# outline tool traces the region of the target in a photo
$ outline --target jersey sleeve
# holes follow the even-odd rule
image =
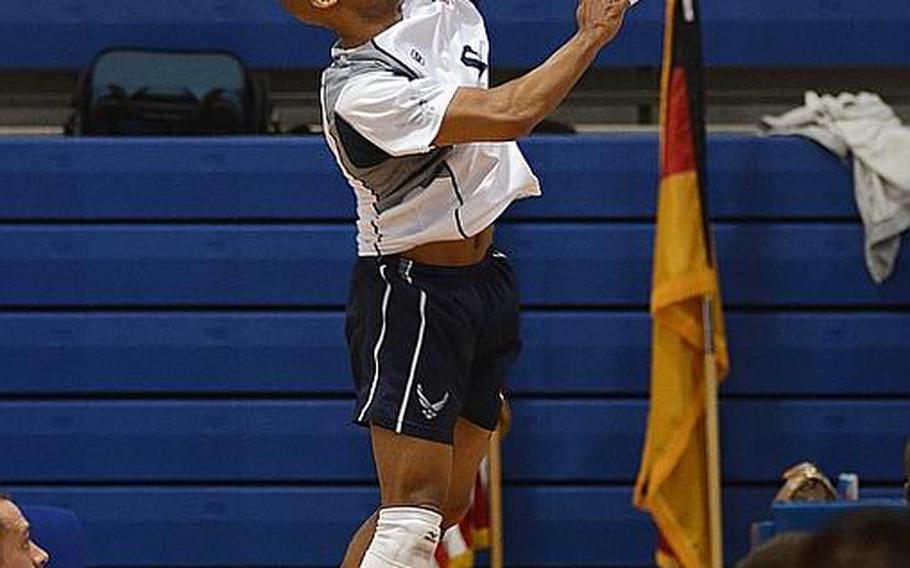
[[[335,105],[334,112],[342,118],[368,140],[393,157],[426,153],[433,149],[432,144],[440,129],[446,112],[459,86],[444,84],[432,78],[410,78],[389,72],[377,72],[362,76],[345,87]]]

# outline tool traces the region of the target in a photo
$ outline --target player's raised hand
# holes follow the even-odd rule
[[[593,33],[605,44],[613,40],[621,28],[626,10],[631,6],[629,0],[579,0],[577,12],[577,19],[579,31],[587,33]]]

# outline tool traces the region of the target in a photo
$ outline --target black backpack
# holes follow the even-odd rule
[[[66,134],[87,136],[198,135],[260,134],[269,132],[272,107],[265,79],[249,72],[237,56],[225,51],[175,51],[127,48],[113,48],[101,52],[83,75],[73,103],[76,110],[66,126]]]

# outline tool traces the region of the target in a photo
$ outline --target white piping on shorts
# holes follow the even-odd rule
[[[405,258],[404,263],[404,268],[403,275],[405,279],[410,285],[414,284],[413,280],[411,276],[411,270],[413,266],[413,262]]]
[[[425,311],[427,300],[427,295],[425,291],[420,290],[420,310],[421,322],[416,347],[412,361],[410,373],[396,427],[396,434],[402,434],[403,424],[413,385],[420,355],[424,339],[426,324],[426,316]]]
[[[686,22],[693,22],[695,19],[695,12],[693,0],[683,0],[684,17]]]
[[[383,299],[382,306],[382,321],[381,330],[374,349],[374,375],[367,401],[358,418],[358,422],[362,422],[374,399],[380,376],[380,353],[386,333],[387,321],[387,310],[391,293],[391,284],[385,275],[386,265],[380,266],[380,274],[386,283],[386,288]]]

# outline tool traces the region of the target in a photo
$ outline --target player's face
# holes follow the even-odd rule
[[[31,540],[28,523],[18,508],[10,501],[0,500],[0,568],[42,568],[48,563],[49,555]]]

